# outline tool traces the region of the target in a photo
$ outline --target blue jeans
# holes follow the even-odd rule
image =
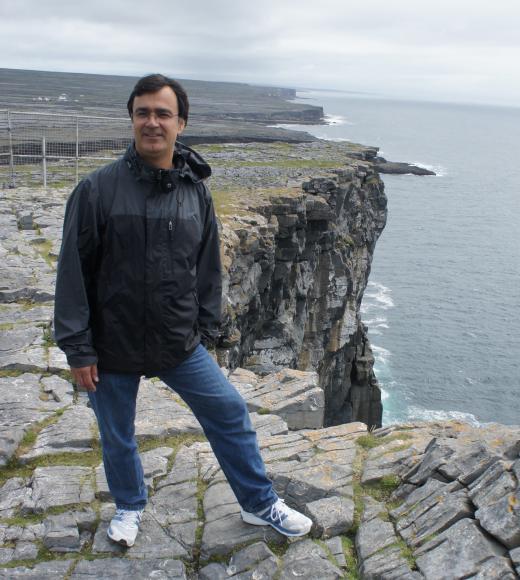
[[[267,477],[263,461],[260,455],[255,431],[252,427],[245,402],[203,346],[199,344],[190,357],[174,368],[158,373],[158,377],[169,387],[177,392],[191,409],[198,420],[240,505],[248,512],[255,512],[267,508],[278,499],[271,482]],[[100,372],[96,391],[87,393],[97,418],[102,446],[104,466],[109,488],[117,507],[132,510],[143,509],[147,501],[147,492],[135,436],[136,401],[140,378],[140,374],[128,373]]]

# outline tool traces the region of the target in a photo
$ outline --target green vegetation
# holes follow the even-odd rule
[[[50,268],[54,270],[56,266],[56,258],[50,255],[50,253],[53,245],[52,241],[45,239],[47,240],[39,241],[38,243],[34,244],[36,249],[39,254],[45,261],[49,266]]]
[[[408,433],[401,432],[397,432],[383,437],[377,437],[371,433],[361,436],[356,439],[357,444],[365,449],[370,449],[387,444],[395,440],[408,440],[414,437]]]
[[[356,440],[356,444],[365,449],[371,449],[380,445],[379,441],[375,436],[370,434],[360,436]]]
[[[345,556],[347,567],[345,578],[347,580],[360,580],[360,575],[359,575],[357,558],[355,546],[353,538],[350,536],[342,536],[341,538],[343,550]]]
[[[17,369],[5,369],[5,368],[0,370],[0,378],[13,378],[18,377],[26,372],[26,371],[21,370]]]
[[[189,445],[195,442],[203,442],[207,440],[202,434],[198,434],[181,434],[164,437],[160,437],[141,440],[138,442],[139,452],[142,453],[161,447],[172,447],[175,453],[182,445]]]

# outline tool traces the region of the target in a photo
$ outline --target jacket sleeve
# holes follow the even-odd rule
[[[209,189],[204,185],[204,193],[207,201],[202,241],[197,262],[197,276],[199,307],[198,325],[203,344],[210,344],[214,342],[218,335],[221,318],[222,279],[218,225],[213,203]]]
[[[99,244],[98,223],[96,205],[92,199],[89,181],[83,181],[73,191],[66,205],[61,249],[57,269],[54,318],[55,336],[58,345],[66,354],[70,367],[80,367],[89,366],[97,362],[97,355],[93,345],[90,324],[89,292],[95,280],[96,263]]]

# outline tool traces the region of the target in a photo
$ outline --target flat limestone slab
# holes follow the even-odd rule
[[[280,542],[284,541],[282,536],[268,526],[255,526],[244,523],[240,514],[240,508],[232,491],[227,482],[217,482],[209,486],[204,497],[204,506],[205,522],[201,546],[201,558],[206,561],[210,556],[228,554],[235,546],[257,540]]]
[[[24,510],[41,513],[52,507],[58,507],[83,503],[89,503],[94,500],[93,477],[92,468],[71,466],[56,466],[54,467],[39,467],[35,469],[31,480],[32,494],[31,499],[26,501],[24,505]]]
[[[484,535],[473,519],[463,519],[427,543],[415,552],[417,566],[428,580],[438,580],[452,578],[466,578],[472,575],[477,575],[483,563],[495,557],[502,557],[505,553],[505,549],[497,542]]]
[[[286,421],[289,428],[293,430],[309,428],[317,429],[323,427],[325,402],[324,393],[318,384],[319,380],[317,373],[300,371],[291,369],[285,369],[279,372],[274,373],[257,382],[246,382],[248,377],[243,372],[233,373],[230,377],[231,382],[236,377],[235,385],[246,401],[248,408],[252,411],[268,411],[281,417]]]
[[[65,411],[65,412],[55,424],[50,425],[42,430],[39,434],[33,447],[30,451],[20,457],[21,462],[25,462],[38,457],[60,453],[84,453],[92,450],[92,428],[95,424],[95,417],[93,411],[84,405],[76,405]]]
[[[179,560],[169,558],[161,559],[150,559],[134,560],[126,558],[108,558],[104,559],[91,561],[83,560],[78,563],[70,577],[70,580],[127,580],[131,578],[135,579],[154,578],[162,580],[187,580],[186,571],[183,563]]]
[[[47,401],[42,400],[43,391],[39,379],[39,375],[25,373],[16,377],[6,377],[0,378],[0,390],[2,394],[0,401],[0,465],[5,465],[17,448],[27,430],[33,425],[51,416],[53,412],[61,408],[64,405],[53,400]]]
[[[140,385],[137,403],[136,432],[137,439],[147,439],[157,437],[163,437],[185,433],[202,433],[202,429],[191,411],[177,402],[173,393],[163,383],[143,380]]]
[[[14,568],[0,569],[0,580],[55,580],[64,578],[73,565],[74,560],[63,560],[59,561],[44,562],[37,564],[32,568],[23,566]]]

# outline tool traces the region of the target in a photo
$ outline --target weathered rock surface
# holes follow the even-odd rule
[[[94,492],[92,478],[93,474],[91,468],[70,466],[55,466],[53,467],[37,467],[34,472],[29,485],[32,491],[30,498],[25,501],[23,507],[24,511],[29,512],[42,513],[51,508],[92,502],[94,498]]]
[[[286,369],[268,376],[254,384],[241,382],[244,374],[232,373],[228,379],[235,385],[246,401],[250,411],[268,411],[281,417],[286,421],[289,428],[293,430],[308,428],[322,428],[324,421],[325,399],[323,390],[318,385],[319,380],[317,374],[289,369]],[[237,381],[233,380],[237,375]]]
[[[60,453],[84,453],[92,450],[92,435],[95,424],[95,417],[93,411],[85,406],[81,405],[77,405],[65,411],[63,415],[57,420],[57,422],[46,427],[39,433],[34,446],[30,451],[20,456],[20,461],[24,462],[45,455],[50,455]]]
[[[355,554],[361,579],[517,578],[520,561],[516,499],[518,495],[520,428],[491,425],[477,429],[461,423],[418,423],[379,429],[369,436],[369,450],[364,451],[368,427],[358,422],[318,429],[289,430],[274,403],[269,413],[252,414],[259,427],[259,446],[278,493],[292,506],[306,511],[314,521],[311,537],[327,542],[320,545],[310,538],[289,543],[273,529],[242,523],[239,506],[207,442],[193,440],[193,418],[188,420],[189,411],[159,382],[146,382],[139,395],[144,402],[143,413],[152,413],[152,406],[168,407],[180,423],[159,433],[177,434],[143,453],[143,463],[151,494],[136,545],[127,550],[110,542],[105,534],[115,508],[108,502],[93,510],[96,479],[99,499],[111,501],[99,469],[70,465],[31,468],[32,477],[10,477],[0,488],[0,574],[7,578],[37,578],[51,572],[72,578],[111,578],[126,575],[183,578],[188,576],[183,562],[196,563],[198,578],[343,578],[353,564],[342,538],[352,538],[355,515],[355,497],[364,492],[364,507],[355,538]],[[64,413],[39,433],[26,455],[39,448],[48,427],[59,429],[70,416],[88,423],[91,411],[86,408],[84,397],[71,402],[67,382],[46,376],[45,386],[33,375],[24,375],[19,384],[51,399],[40,402]],[[75,553],[80,559],[63,570],[40,564],[30,571],[25,562],[37,559],[39,542],[52,554]],[[240,369],[231,378],[239,383],[239,389],[256,388],[265,378]],[[30,513],[41,519],[23,526],[10,524],[7,518]],[[392,496],[401,503],[389,510],[384,501],[400,481]],[[288,375],[304,380],[304,373],[291,371]],[[378,501],[370,497],[373,490],[383,494]],[[506,499],[509,509],[502,513],[499,508]],[[8,577],[1,563],[12,566]],[[149,447],[152,435],[143,437]]]
[[[336,170],[325,158],[332,146],[319,143],[297,149],[306,162],[299,168],[286,169],[282,146],[219,147],[213,154],[225,163],[215,171],[214,185],[227,183],[239,192],[266,182],[266,195],[251,196],[235,215],[222,220],[225,299],[225,321],[215,354],[248,403],[267,471],[277,491],[291,506],[306,511],[315,522],[310,537],[289,542],[272,529],[243,524],[236,499],[194,417],[178,396],[157,380],[143,380],[138,397],[137,434],[150,495],[137,543],[127,550],[108,541],[106,531],[115,509],[106,485],[87,398],[62,377],[67,364],[51,340],[52,287],[65,190],[52,198],[19,188],[0,198],[0,257],[9,269],[0,288],[1,345],[0,464],[0,578],[188,578],[342,578],[356,566],[362,579],[518,578],[520,565],[519,508],[520,428],[489,425],[478,429],[462,423],[422,423],[390,426],[367,433],[367,424],[377,425],[380,419],[380,394],[373,372],[373,359],[358,312],[377,238],[384,224],[387,209],[381,183],[361,149],[357,160]],[[56,561],[38,563],[42,551]],[[229,158],[234,156],[244,167],[233,167]],[[364,497],[364,513],[355,511]],[[315,176],[317,164],[324,172]],[[335,423],[355,419],[365,422]]]
[[[15,377],[0,377],[0,388],[2,392],[2,398],[0,402],[0,465],[4,465],[10,458],[22,440],[27,431],[38,423],[52,416],[54,412],[62,408],[67,404],[67,400],[45,400],[44,394],[46,388],[53,392],[49,382],[45,383],[44,379],[40,382],[40,376],[26,373]],[[62,388],[64,381],[59,383]],[[62,381],[58,377],[56,381]]]

